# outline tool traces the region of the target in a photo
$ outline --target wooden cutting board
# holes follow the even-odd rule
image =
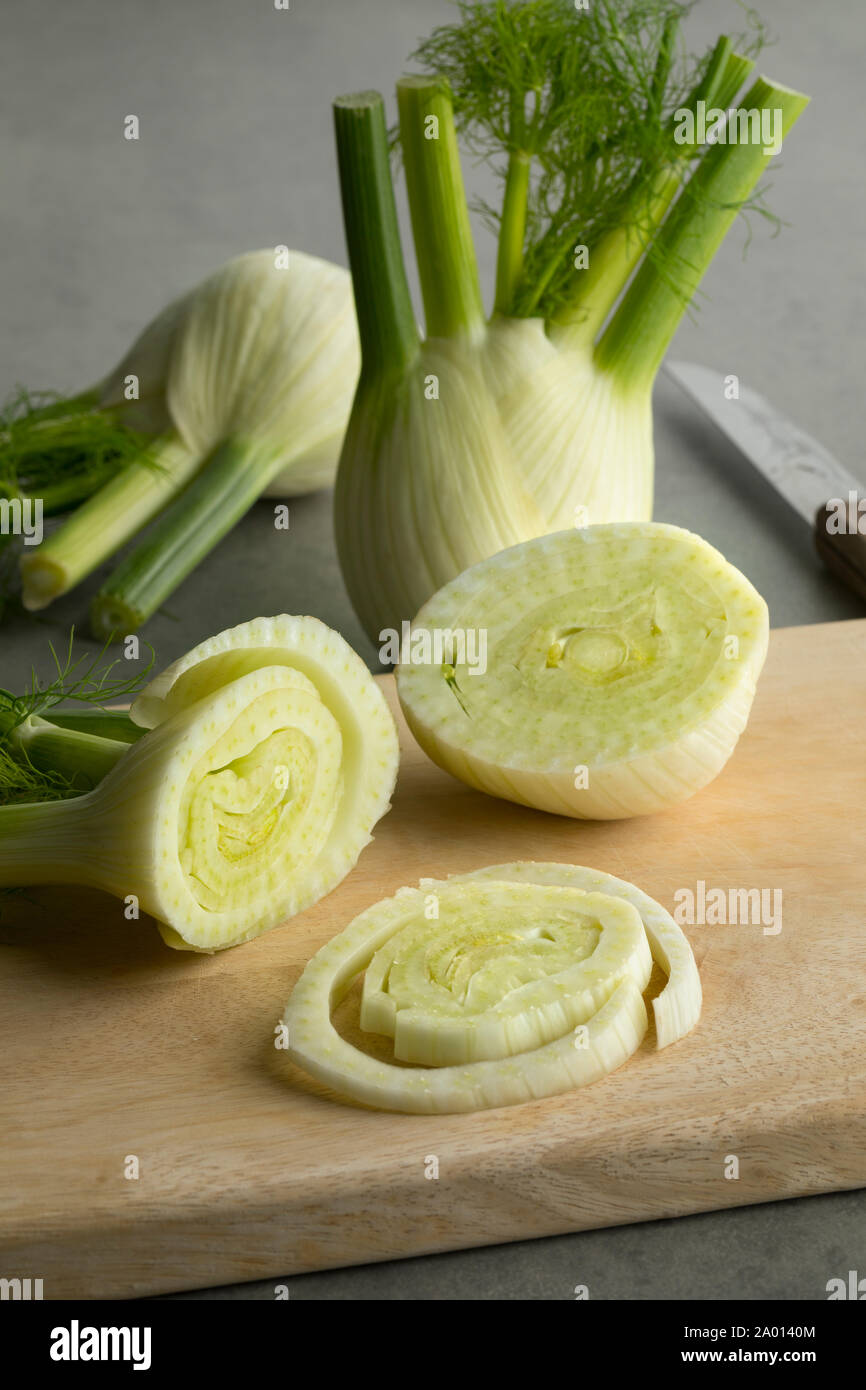
[[[127,1296],[239,1281],[733,1206],[866,1184],[866,850],[866,621],[775,631],[750,724],[730,765],[710,788],[672,812],[632,822],[579,824],[471,793],[427,762],[402,725],[403,761],[394,807],[349,879],[317,907],[258,941],[213,958],[171,952],[148,921],[126,922],[119,904],[96,892],[49,890],[0,901],[0,1021],[4,1078],[0,1151],[0,1276],[43,1278],[45,1297]],[[439,1118],[380,1114],[340,1103],[274,1050],[274,1029],[291,988],[309,955],[367,905],[404,884],[518,858],[581,862],[632,880],[672,910],[678,888],[782,889],[782,930],[773,935],[749,924],[688,927],[704,981],[704,1012],[691,1036],[660,1054],[651,1035],[626,1067],[584,1091],[504,1110]]]

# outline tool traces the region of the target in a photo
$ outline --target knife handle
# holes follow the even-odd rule
[[[866,602],[866,499],[851,497],[846,504],[844,516],[840,524],[839,504],[828,502],[817,510],[814,535],[817,552],[829,571]],[[858,522],[864,529],[860,532]]]

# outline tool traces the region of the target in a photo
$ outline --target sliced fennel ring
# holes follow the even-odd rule
[[[381,947],[365,973],[361,1014],[361,1028],[393,1037],[396,1059],[434,1066],[500,1058],[543,1045],[593,1016],[623,978],[633,978],[640,991],[648,984],[653,962],[639,913],[627,902],[570,888],[515,883],[504,892],[495,882],[446,885],[437,893],[439,917],[433,942],[428,920],[414,916]]]
[[[627,902],[639,913],[653,959],[668,978],[664,989],[653,1000],[657,1047],[661,1049],[679,1040],[695,1027],[701,1011],[702,995],[699,973],[688,939],[670,914],[644,891],[627,881],[591,868],[552,862],[517,861],[513,863],[491,866],[460,876],[459,881],[467,883],[491,879],[498,882],[531,883],[576,888],[588,894],[601,894]]]
[[[643,996],[654,960],[670,973],[666,988],[654,1002],[659,1047],[674,1041],[693,1026],[701,1009],[700,979],[687,940],[667,913],[637,888],[596,871],[569,865],[518,863],[494,866],[444,881],[425,880],[419,889],[406,888],[366,910],[312,958],[295,987],[284,1014],[289,1055],[303,1069],[344,1096],[381,1109],[431,1114],[492,1108],[557,1094],[596,1081],[626,1061],[639,1047],[648,1026]],[[381,1061],[349,1043],[335,1028],[331,1015],[361,973],[365,972],[361,1000],[361,1029],[393,1038],[395,1062]]]
[[[180,729],[189,726],[172,795],[164,789],[155,817],[158,861],[167,866],[159,886],[160,916],[187,942],[206,949],[247,939],[323,897],[352,869],[375,824],[388,808],[398,765],[397,731],[383,696],[360,658],[337,633],[312,617],[257,618],[205,641],[149,684],[129,711],[133,720],[176,743]]]
[[[474,788],[539,809],[580,818],[618,818],[654,812],[684,800],[711,781],[727,762],[745,726],[767,650],[767,605],[747,579],[702,538],[669,524],[628,522],[586,527],[526,541],[477,564],[446,585],[422,607],[404,644],[396,685],[406,719],[419,744],[437,764]]]
[[[73,882],[103,888],[155,917],[165,941],[175,948],[213,951],[249,940],[318,901],[348,874],[388,806],[397,771],[398,749],[394,720],[372,675],[342,637],[314,618],[284,616],[254,620],[203,642],[150,683],[132,706],[131,718],[148,731],[125,752],[90,794],[70,800],[17,808],[0,843],[0,883]]]

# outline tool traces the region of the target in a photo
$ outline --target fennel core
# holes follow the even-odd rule
[[[413,617],[430,595],[472,564],[532,537],[573,526],[579,513],[591,523],[651,518],[653,483],[651,389],[664,353],[721,241],[739,212],[767,215],[760,186],[769,158],[761,144],[680,144],[676,112],[731,107],[752,70],[761,35],[722,36],[702,58],[687,57],[678,30],[689,7],[670,0],[600,0],[584,13],[565,0],[496,1],[491,4],[460,3],[457,23],[437,29],[412,55],[425,71],[397,82],[398,142],[404,171],[427,332],[419,334],[401,250],[382,97],[370,92],[342,97],[333,105],[343,208],[361,339],[362,369],[340,461],[335,500],[335,527],[342,571],[354,605],[371,639]],[[499,238],[492,314],[484,308],[457,143],[492,166],[504,182],[500,207],[473,204]],[[759,77],[737,104],[746,109],[779,110],[785,136],[807,103],[807,97]]]

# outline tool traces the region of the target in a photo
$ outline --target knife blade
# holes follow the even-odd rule
[[[694,363],[666,361],[665,372],[675,382],[785,500],[811,525],[817,550],[827,568],[866,601],[866,496],[861,482],[822,445],[777,410],[757,392],[739,382],[737,398],[726,395],[727,375]]]

